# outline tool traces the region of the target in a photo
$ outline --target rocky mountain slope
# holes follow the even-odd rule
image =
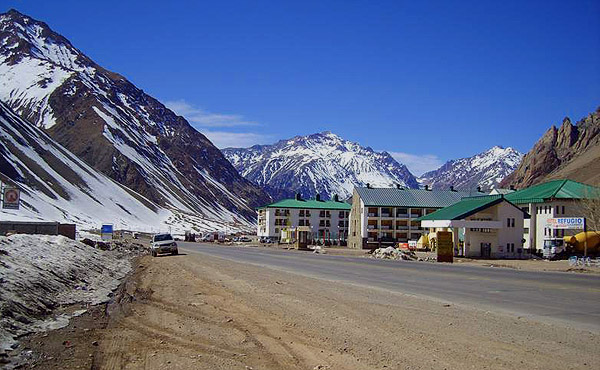
[[[480,185],[483,189],[490,189],[497,186],[505,177],[516,169],[524,155],[513,148],[504,148],[496,145],[495,147],[471,157],[448,161],[438,169],[424,174],[419,178],[420,182],[438,189],[446,189],[452,186],[458,189],[473,189]]]
[[[400,164],[386,152],[380,153],[343,139],[329,131],[306,136],[297,136],[288,140],[282,140],[272,145],[259,145],[248,148],[228,148],[223,150],[224,154],[241,174],[256,184],[269,187],[275,196],[280,195],[276,189],[288,189],[291,193],[300,192],[305,198],[319,194],[325,198],[337,194],[343,199],[351,196],[354,186],[364,186],[368,183],[377,187],[391,187],[399,184],[405,187],[417,188],[418,184],[415,178],[404,165]]]
[[[261,189],[242,177],[207,138],[191,127],[185,119],[175,114],[158,101],[139,89],[122,76],[101,67],[78,50],[65,38],[51,30],[46,24],[12,10],[0,16],[0,98],[20,116],[44,130],[56,141],[93,168],[137,192],[160,207],[197,215],[206,220],[245,223],[256,216],[253,207],[270,201],[270,197]]]
[[[600,108],[579,121],[574,125],[568,117],[564,119],[560,127],[552,126],[525,156],[517,169],[502,181],[501,186],[513,185],[518,188],[522,188],[552,179],[566,178],[598,186],[600,182]]]
[[[117,183],[103,174],[96,171],[58,144],[40,129],[25,121],[0,102],[0,178],[4,184],[17,185],[21,190],[21,208],[17,210],[2,210],[3,219],[18,220],[35,219],[77,223],[91,228],[98,227],[102,222],[111,221],[117,225],[138,228],[158,227],[172,215],[167,210],[163,210],[149,200]]]

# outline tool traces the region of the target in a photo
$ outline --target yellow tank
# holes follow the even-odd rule
[[[422,235],[417,242],[417,249],[424,249],[429,247],[429,239],[427,235]]]
[[[585,247],[585,242],[587,238],[587,248],[588,252],[596,251],[600,246],[600,231],[588,231],[579,233],[573,236],[565,236],[564,240],[566,244],[574,246],[578,252],[583,252]]]

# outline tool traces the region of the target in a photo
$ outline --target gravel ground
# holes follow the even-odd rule
[[[108,311],[113,313],[105,325],[98,326],[102,319],[92,320],[84,314],[67,328],[52,332],[46,337],[29,338],[25,343],[37,359],[30,367],[53,369],[97,368],[102,369],[452,369],[600,369],[600,356],[597,350],[599,335],[566,327],[544,324],[517,317],[440,303],[410,296],[345,284],[314,279],[197,254],[153,258],[143,257],[136,272]],[[69,340],[69,346],[48,344]]]

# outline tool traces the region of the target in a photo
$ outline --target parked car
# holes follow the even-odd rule
[[[245,237],[241,237],[237,239],[239,240],[237,241],[245,243],[251,242],[251,239],[250,238],[243,236]]]
[[[164,233],[166,234],[158,234],[154,235],[151,241],[151,253],[154,258],[161,253],[170,253],[173,255],[178,255],[178,249],[177,244],[171,234]]]
[[[259,241],[261,243],[269,244],[274,243],[272,239],[269,237],[261,237]]]

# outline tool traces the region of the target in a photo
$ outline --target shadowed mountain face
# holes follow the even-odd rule
[[[503,180],[501,186],[513,185],[522,188],[552,179],[566,178],[598,186],[600,181],[600,107],[597,110],[573,125],[569,118],[565,118],[559,128],[553,125],[524,157],[517,169]]]
[[[195,214],[205,218],[231,222],[252,220],[255,216],[254,207],[269,202],[270,198],[264,191],[243,178],[208,139],[189,125],[185,119],[175,114],[158,101],[145,93],[123,77],[98,65],[78,50],[65,38],[51,30],[46,24],[12,10],[0,16],[0,100],[4,102],[23,118],[46,131],[53,139],[94,168],[120,183],[132,189],[159,206]]]
[[[422,183],[437,189],[448,189],[451,185],[458,189],[473,189],[479,186],[485,189],[490,189],[498,186],[502,179],[516,169],[522,158],[523,154],[512,148],[504,148],[497,146],[471,157],[448,161],[438,169],[424,174],[420,177]]]
[[[238,170],[242,174],[248,179],[262,186],[266,186],[274,197],[283,194],[280,188],[290,193],[299,192],[305,197],[311,197],[319,194],[326,199],[336,193],[342,199],[351,196],[354,186],[364,186],[368,183],[377,187],[393,187],[397,185],[413,188],[419,187],[416,179],[404,165],[399,163],[386,152],[377,152],[346,140],[330,132],[325,132],[306,136],[299,136],[286,140],[282,140],[272,145],[259,145],[248,148],[228,148],[223,150],[224,154]]]

